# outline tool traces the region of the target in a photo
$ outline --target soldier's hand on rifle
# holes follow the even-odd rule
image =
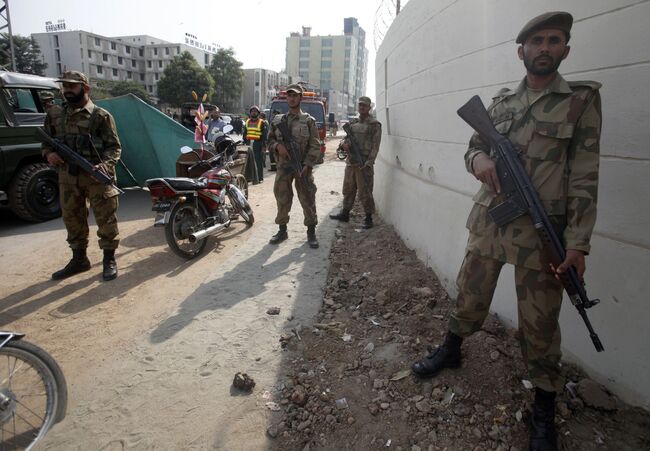
[[[285,159],[290,159],[290,157],[287,148],[282,143],[278,143],[276,146],[276,152]]]
[[[312,170],[312,167],[307,165],[304,165],[300,175],[300,177],[307,177],[311,174]]]
[[[48,153],[46,158],[49,165],[56,166],[63,164],[64,160],[55,152],[52,152]]]
[[[487,184],[494,193],[499,194],[500,192],[500,185],[496,169],[496,164],[486,153],[480,152],[472,161],[472,170],[475,177],[483,183]]]
[[[578,274],[578,276],[582,281],[586,268],[585,257],[583,252],[578,250],[568,249],[566,252],[565,260],[561,263],[555,271],[558,274],[564,273],[569,267],[574,266]]]

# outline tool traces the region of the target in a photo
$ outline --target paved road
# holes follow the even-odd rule
[[[274,230],[275,203],[272,192],[272,172],[262,184],[251,187],[250,194],[257,222],[250,228],[238,223],[218,241],[212,238],[205,255],[195,261],[183,262],[168,250],[162,230],[153,228],[148,193],[134,190],[123,196],[120,212],[122,241],[118,256],[120,276],[111,283],[100,282],[101,256],[93,242],[89,250],[93,268],[88,272],[59,283],[49,280],[49,274],[69,259],[61,220],[27,226],[5,215],[0,224],[0,270],[1,274],[0,321],[3,327],[27,332],[28,339],[48,349],[62,365],[69,383],[68,417],[51,431],[41,449],[73,450],[168,449],[263,449],[269,446],[265,434],[271,413],[265,406],[268,396],[283,379],[283,354],[278,340],[282,331],[311,321],[318,310],[327,273],[329,251],[336,224],[325,216],[338,208],[344,163],[330,160],[316,169],[320,249],[308,249],[302,213],[296,197],[289,229],[290,239],[277,247],[267,243]],[[236,371],[245,371],[258,382],[253,394],[245,396],[230,391],[232,378]],[[281,307],[280,316],[266,315],[268,307]]]

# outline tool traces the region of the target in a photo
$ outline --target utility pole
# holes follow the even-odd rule
[[[401,10],[400,4],[401,6],[401,0],[396,0],[396,17],[400,12],[400,8]]]
[[[6,23],[0,26],[0,30],[7,29],[8,36],[10,49],[11,65],[14,72],[16,71],[16,67],[14,47],[11,25],[9,9],[9,0],[0,0],[0,18],[3,19]]]

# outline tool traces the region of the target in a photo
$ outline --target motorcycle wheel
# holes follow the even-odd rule
[[[228,196],[232,206],[235,212],[240,215],[247,225],[252,225],[254,222],[254,217],[252,209],[246,198],[243,198],[243,193],[239,193],[229,190],[228,192]]]
[[[22,341],[10,341],[0,348],[0,424],[2,430],[2,449],[29,449],[43,438],[50,428],[65,417],[67,402],[67,385],[61,369],[51,356],[42,349],[28,342]]]
[[[235,177],[234,184],[244,195],[247,200],[249,195],[248,190],[248,183],[245,176],[241,174],[237,174]]]
[[[169,221],[165,226],[165,234],[167,242],[172,251],[177,255],[188,260],[196,257],[203,251],[207,243],[207,238],[191,243],[188,237],[196,230],[197,226],[205,221],[207,216],[204,210],[200,208],[196,211],[193,203],[177,203],[171,210]]]

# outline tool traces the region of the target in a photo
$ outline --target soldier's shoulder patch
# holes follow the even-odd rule
[[[272,124],[277,124],[282,120],[285,115],[283,114],[277,114],[273,117],[272,122]]]
[[[594,81],[568,81],[568,83],[572,90],[576,90],[582,88],[587,88],[594,91],[600,89],[602,85],[601,83]]]
[[[492,97],[492,99],[497,99],[509,96],[510,95],[514,95],[515,91],[509,88],[502,88],[498,90]]]
[[[306,122],[316,122],[315,118],[308,113],[304,113],[304,111],[301,116],[301,120],[305,121]]]

